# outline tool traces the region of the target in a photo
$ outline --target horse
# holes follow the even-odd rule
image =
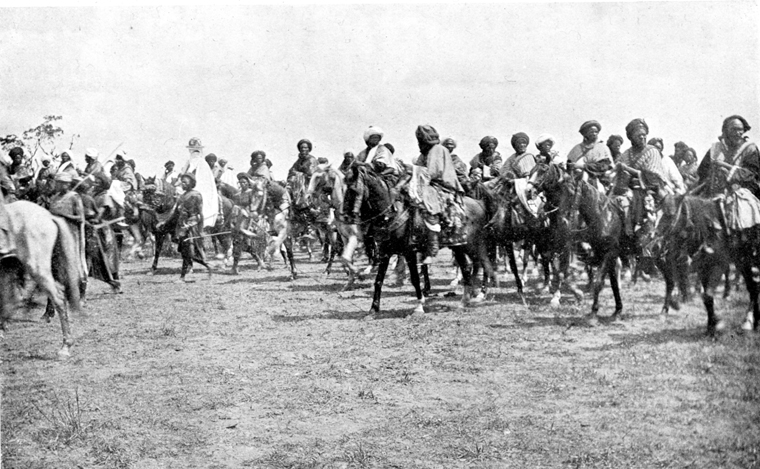
[[[233,213],[235,206],[233,201],[225,196],[221,192],[218,193],[219,205],[219,212],[214,226],[209,229],[209,230],[215,250],[219,247],[223,251],[216,255],[216,260],[224,260],[225,266],[231,263],[233,259],[233,247],[232,224],[235,217]]]
[[[546,205],[550,213],[550,242],[553,246],[552,251],[560,257],[554,260],[560,261],[554,270],[553,284],[555,304],[559,304],[561,274],[565,276],[567,261],[562,261],[561,256],[569,256],[570,248],[575,240],[591,248],[581,254],[587,265],[597,268],[593,278],[593,300],[591,312],[587,317],[589,325],[596,325],[599,306],[599,295],[604,286],[606,276],[610,275],[610,283],[615,301],[615,308],[612,318],[617,319],[622,315],[623,307],[619,285],[619,264],[623,256],[633,248],[634,240],[625,235],[621,211],[612,200],[589,183],[581,179],[575,180],[557,165],[538,164],[530,178],[531,184],[546,195]],[[577,214],[585,225],[580,229],[571,220]],[[581,294],[574,288],[575,297],[583,298]]]
[[[665,278],[666,292],[662,313],[667,314],[670,306],[677,310],[679,305],[672,293],[677,282],[683,299],[687,298],[688,286],[689,257],[692,259],[692,267],[697,273],[703,289],[702,298],[707,314],[707,334],[713,336],[725,328],[725,323],[716,312],[714,306],[716,289],[733,262],[744,279],[750,301],[742,330],[757,330],[760,319],[760,308],[758,301],[759,285],[755,276],[760,266],[758,255],[758,241],[760,237],[760,228],[756,227],[740,233],[729,234],[725,224],[725,219],[717,201],[693,196],[665,196],[663,204],[663,214],[657,227],[658,239],[660,248],[657,263]]]
[[[322,262],[331,262],[335,253],[337,241],[337,234],[331,226],[333,214],[329,206],[323,207],[327,210],[323,212],[312,203],[314,197],[307,197],[307,190],[309,183],[304,173],[294,172],[288,180],[288,187],[291,199],[290,215],[291,219],[291,236],[295,239],[311,237],[310,233],[312,228],[314,229],[323,249]],[[309,260],[312,258],[311,245],[307,244]]]
[[[29,201],[18,201],[4,206],[11,221],[10,234],[15,240],[16,249],[15,253],[0,260],[0,307],[1,311],[0,326],[4,331],[7,321],[18,305],[18,288],[27,273],[48,298],[59,315],[63,337],[63,346],[58,352],[59,357],[64,358],[70,356],[70,348],[74,343],[70,329],[68,308],[77,313],[81,311],[80,292],[80,285],[83,275],[80,258],[75,239],[64,220],[51,214],[45,209]]]
[[[177,225],[177,219],[173,215],[173,209],[177,199],[175,187],[161,180],[154,179],[152,182],[149,178],[143,193],[143,203],[139,205],[140,213],[140,225],[143,232],[152,234],[154,239],[154,256],[149,274],[153,274],[157,271],[158,261],[167,235],[171,236],[175,232]]]
[[[366,165],[356,165],[351,168],[354,188],[362,198],[360,219],[363,224],[371,224],[375,232],[379,262],[377,274],[374,284],[374,293],[369,315],[379,314],[382,287],[391,255],[402,254],[409,267],[410,280],[414,288],[418,303],[413,314],[425,313],[425,301],[417,267],[417,254],[424,252],[427,246],[422,242],[416,242],[415,238],[426,239],[423,223],[409,200],[392,201],[392,192],[385,182]],[[484,241],[483,228],[487,220],[484,205],[475,199],[464,197],[466,243],[449,246],[463,273],[464,294],[461,303],[463,307],[469,304],[471,296],[471,275],[467,258],[477,259],[492,276],[493,272]]]

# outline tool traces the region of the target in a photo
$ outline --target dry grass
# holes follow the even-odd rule
[[[217,275],[209,282],[202,273],[190,276],[194,283],[174,286],[180,261],[164,259],[158,276],[146,277],[147,262],[127,263],[123,295],[111,295],[107,286],[93,282],[86,318],[73,318],[77,343],[68,362],[54,360],[60,332],[54,325],[37,323],[38,310],[12,323],[3,343],[2,447],[4,468],[142,468],[239,467],[267,468],[512,467],[760,467],[760,337],[737,333],[746,301],[741,291],[718,305],[730,322],[730,331],[715,342],[703,336],[705,313],[696,301],[665,319],[658,317],[663,286],[659,281],[624,288],[627,319],[589,328],[582,318],[589,305],[568,304],[550,311],[547,297],[528,294],[528,307],[518,302],[508,281],[497,293],[496,301],[459,311],[457,297],[444,297],[450,279],[446,265],[434,266],[434,292],[425,319],[406,318],[414,306],[409,287],[384,289],[383,314],[373,321],[363,320],[371,295],[369,280],[356,290],[337,294],[342,275],[321,278],[322,264],[299,259],[302,277],[290,284],[285,271],[257,272],[243,262],[243,276]],[[602,316],[612,309],[611,293],[605,290]]]

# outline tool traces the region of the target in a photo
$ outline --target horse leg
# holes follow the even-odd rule
[[[620,274],[622,270],[622,260],[619,258],[615,258],[609,265],[609,272],[611,289],[612,289],[615,302],[615,310],[613,314],[613,318],[618,318],[622,317],[623,305],[619,287],[620,285]]]
[[[48,305],[45,313],[43,317],[48,323],[57,310],[60,319],[63,338],[63,344],[58,353],[59,358],[66,358],[70,356],[69,348],[74,345],[74,341],[71,335],[68,312],[68,307],[66,303],[65,296],[62,290],[53,279],[52,274],[32,273],[32,277],[37,284],[41,291],[45,293],[48,299]]]
[[[417,261],[417,253],[413,251],[410,251],[403,254],[409,269],[409,278],[414,288],[416,297],[418,301],[418,304],[413,313],[420,314],[425,313],[424,307],[426,299],[426,295],[424,294],[420,284],[420,279]],[[423,265],[423,275],[427,275],[427,269]]]
[[[513,274],[518,294],[524,303],[524,285],[521,279],[514,252],[514,250],[511,243],[509,243],[506,248],[509,264],[510,269]]]
[[[150,272],[151,275],[155,274],[157,270],[157,266],[159,257],[164,243],[165,237],[165,233],[158,231],[154,231],[155,243],[155,248],[154,257]]]
[[[703,290],[702,298],[706,309],[708,318],[706,335],[713,337],[718,333],[725,329],[725,324],[715,310],[714,300],[716,288],[725,272],[719,265],[711,266],[706,261],[700,272]]]
[[[604,286],[605,278],[609,270],[609,264],[614,261],[611,261],[609,252],[605,257],[601,265],[597,270],[594,276],[592,285],[593,289],[593,299],[591,313],[587,316],[589,325],[594,326],[598,323],[597,316],[599,308],[599,296]]]
[[[747,310],[745,320],[742,325],[742,329],[746,331],[751,331],[757,329],[758,325],[758,319],[760,319],[760,308],[758,304],[758,285],[753,274],[752,263],[753,262],[745,261],[737,266],[743,276],[750,300],[750,304]]]
[[[133,224],[129,226],[129,230],[133,238],[134,242],[130,250],[129,256],[136,256],[140,259],[144,259],[144,255],[142,251],[142,247],[143,239],[140,229],[139,224]]]
[[[289,237],[285,239],[283,244],[285,247],[287,257],[288,265],[289,265],[291,274],[290,277],[291,280],[295,280],[298,274],[295,263],[294,259],[292,241]]]
[[[456,261],[460,265],[463,277],[464,290],[461,305],[463,308],[469,305],[471,296],[472,284],[471,270],[465,252],[464,246],[457,246],[452,248]]]
[[[661,310],[661,315],[666,315],[669,313],[669,309],[671,305],[677,310],[680,309],[680,305],[677,300],[674,300],[673,295],[673,291],[675,286],[674,273],[673,269],[668,260],[668,258],[662,259],[663,258],[658,258],[655,263],[662,274],[665,282],[665,297],[663,306]]]
[[[429,269],[428,265],[421,265],[422,278],[423,282],[422,288],[422,292],[423,296],[428,297],[432,289],[430,279],[429,273]]]
[[[731,272],[730,267],[730,263],[726,268],[724,274],[724,288],[723,297],[724,299],[729,298],[731,290],[731,280],[730,276]],[[742,274],[743,276],[743,271]]]
[[[379,313],[380,309],[380,301],[383,283],[390,259],[389,255],[383,254],[379,260],[379,265],[374,284],[374,291],[372,304],[368,314],[372,315]]]
[[[396,264],[395,271],[396,278],[395,285],[397,287],[403,286],[406,275],[406,260],[404,256],[399,255],[398,260]]]

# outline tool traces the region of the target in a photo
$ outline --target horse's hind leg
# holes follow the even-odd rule
[[[369,313],[371,315],[379,313],[380,309],[380,303],[382,288],[385,275],[389,264],[390,256],[384,253],[379,260],[379,264],[374,285],[373,301]],[[419,287],[419,279],[417,279],[417,284]]]
[[[724,329],[725,325],[719,314],[716,313],[714,301],[716,288],[724,274],[724,269],[717,265],[713,266],[706,262],[701,270],[700,274],[703,290],[703,302],[706,309],[708,319],[707,326],[707,335],[713,336]]]
[[[471,295],[472,283],[471,270],[464,250],[464,246],[458,246],[453,248],[454,256],[461,268],[463,279],[464,290],[461,305],[465,308],[469,303]]]
[[[742,329],[746,331],[756,330],[758,327],[758,322],[760,319],[760,307],[758,304],[758,284],[754,275],[751,262],[744,262],[740,269],[743,276],[750,300],[750,304],[747,310],[745,320],[742,325]]]
[[[51,275],[33,275],[34,280],[36,281],[39,287],[48,296],[48,307],[58,312],[60,320],[63,337],[63,344],[58,353],[59,357],[65,358],[70,355],[69,348],[74,345],[74,340],[72,339],[69,321],[68,309],[63,292],[53,279]],[[49,323],[49,319],[52,315],[48,316],[48,311],[46,307],[46,312],[43,316]]]
[[[420,279],[417,261],[417,253],[412,251],[404,253],[404,257],[409,270],[409,278],[415,290],[415,294],[418,301],[418,304],[413,313],[423,313],[425,312],[424,308],[426,295],[425,296],[420,284]]]
[[[622,269],[622,261],[620,258],[616,258],[609,263],[608,273],[610,277],[610,283],[615,302],[615,310],[613,314],[613,318],[618,318],[622,315],[623,305],[619,287],[620,285],[620,273]]]

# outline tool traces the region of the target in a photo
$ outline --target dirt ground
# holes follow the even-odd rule
[[[149,277],[147,260],[123,264],[124,294],[115,296],[106,285],[91,280],[86,315],[72,318],[76,344],[66,362],[56,358],[61,338],[59,323],[41,323],[42,306],[18,314],[2,341],[2,461],[5,468],[334,468],[684,467],[760,467],[760,337],[739,332],[746,299],[743,289],[717,304],[730,326],[716,342],[704,336],[706,316],[698,299],[662,319],[659,314],[664,287],[661,280],[624,286],[625,319],[590,327],[581,319],[590,306],[565,297],[563,307],[550,310],[548,294],[534,294],[535,279],[528,283],[527,307],[518,300],[512,281],[503,282],[493,301],[460,310],[461,286],[453,297],[448,252],[443,250],[432,270],[434,295],[423,318],[410,316],[415,305],[411,286],[393,287],[394,275],[389,274],[380,316],[368,321],[372,281],[364,280],[357,289],[342,293],[343,273],[322,277],[323,264],[296,254],[301,276],[291,283],[281,262],[272,272],[254,270],[251,260],[242,262],[242,276],[217,273],[210,280],[197,268],[188,284],[177,284],[179,259],[161,259],[159,274]],[[611,291],[604,290],[602,316],[609,316],[613,307]]]

